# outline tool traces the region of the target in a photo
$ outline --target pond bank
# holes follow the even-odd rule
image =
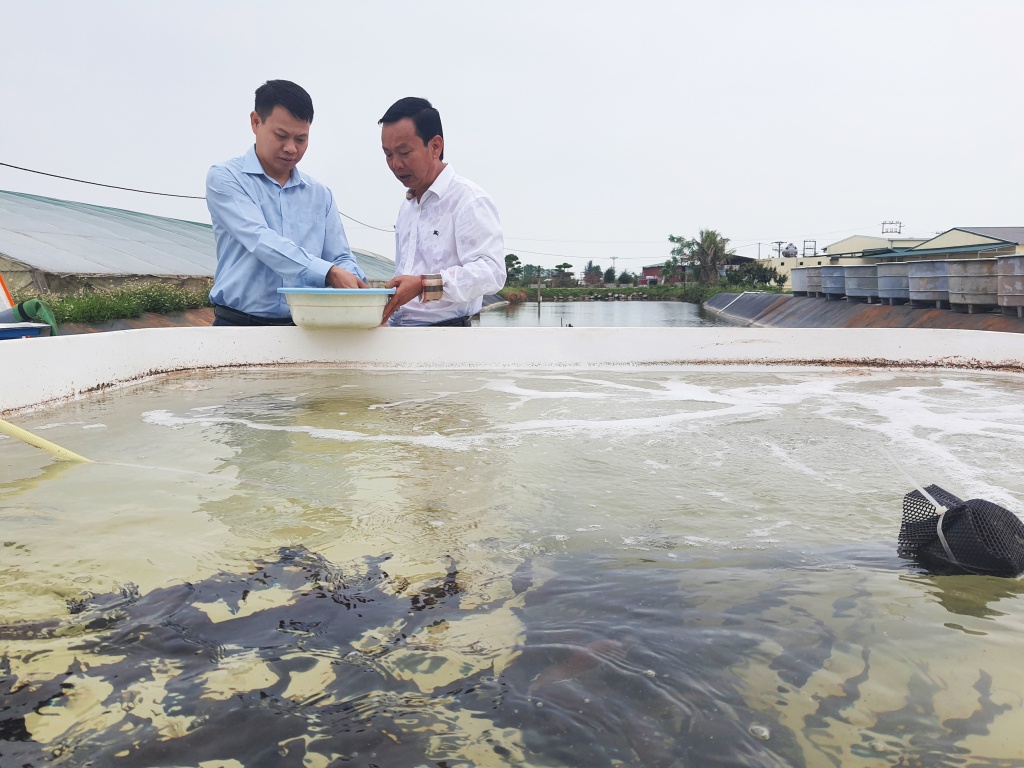
[[[917,309],[908,305],[892,306],[793,296],[789,294],[749,293],[741,296],[717,295],[704,302],[703,307],[707,314],[718,320],[745,327],[816,328],[916,328],[986,330],[1016,333],[1024,333],[1024,319],[992,313],[980,314],[963,314],[943,309]]]
[[[740,286],[706,286],[692,284],[688,285],[628,286],[612,288],[556,288],[542,289],[541,294],[542,301],[549,302],[592,301],[679,301],[700,304],[721,293],[738,294],[746,290]],[[536,289],[506,288],[498,293],[511,303],[519,303],[529,301],[536,301]]]

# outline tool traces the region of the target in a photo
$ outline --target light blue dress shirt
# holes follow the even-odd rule
[[[350,249],[336,204],[329,189],[296,168],[283,188],[264,172],[253,145],[245,155],[213,166],[207,174],[206,196],[216,240],[217,268],[210,298],[213,303],[261,317],[275,318],[290,317],[287,300],[276,291],[280,287],[325,287],[327,274],[333,264],[366,280]]]

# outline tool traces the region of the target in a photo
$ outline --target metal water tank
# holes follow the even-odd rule
[[[807,295],[815,297],[822,295],[822,267],[816,266],[806,268],[807,280]]]
[[[854,265],[845,267],[846,294],[848,301],[866,301],[870,304],[876,302],[879,297],[879,283],[876,264],[868,265]]]
[[[822,284],[822,291],[827,299],[837,300],[845,296],[846,291],[845,278],[845,267],[839,266],[821,266]]]
[[[983,259],[953,260],[948,263],[949,302],[952,308],[972,314],[988,312],[998,304],[998,258],[985,258]]]
[[[909,301],[908,263],[904,262],[891,262],[887,263],[879,263],[876,268],[878,279],[878,294],[881,302],[890,305],[896,305],[903,304]]]
[[[924,261],[908,262],[908,282],[910,302],[912,306],[923,307],[948,308],[949,296],[949,283],[948,272],[949,262],[945,260]]]
[[[998,306],[1003,307],[1003,314],[1014,314],[1019,317],[1024,317],[1024,255],[1003,256],[997,259]]]
[[[783,257],[788,258],[795,258],[798,253],[798,249],[793,243],[789,243],[781,252]]]
[[[808,291],[807,286],[807,267],[798,267],[791,270],[791,285],[793,296],[806,296]]]

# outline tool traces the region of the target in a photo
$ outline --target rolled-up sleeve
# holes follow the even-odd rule
[[[329,261],[338,267],[354,274],[365,281],[366,278],[351,250],[341,219],[340,213],[332,194],[328,193],[329,201],[326,222],[326,232],[323,253],[323,259]]]
[[[504,255],[503,235],[496,207],[488,197],[480,197],[467,204],[455,217],[455,235],[457,254],[461,264],[441,270],[443,285],[443,299],[455,302],[468,302],[487,294],[496,292],[504,286],[506,278]]]
[[[286,286],[323,287],[333,262],[314,256],[268,227],[260,206],[246,192],[236,179],[221,167],[213,167],[207,175],[207,202],[211,217],[252,255],[280,276]]]

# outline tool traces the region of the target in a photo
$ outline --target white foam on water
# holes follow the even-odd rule
[[[768,442],[765,443],[776,457],[787,467],[801,473],[812,477],[824,479],[822,475],[811,468],[794,459],[778,445],[774,443]]]
[[[438,434],[419,436],[387,435],[368,435],[360,432],[295,425],[291,426],[263,424],[246,419],[207,415],[180,417],[167,410],[156,410],[143,413],[141,417],[144,423],[178,429],[191,425],[209,426],[220,424],[236,424],[256,430],[308,434],[311,438],[334,440],[342,442],[364,442],[409,444],[455,451],[466,451],[479,442],[494,439],[494,436],[446,436]]]
[[[393,402],[388,402],[369,405],[368,410],[386,409],[399,407],[404,405],[426,403],[465,394],[466,392],[435,392],[433,397],[410,398]],[[480,390],[469,390],[468,392],[475,392]]]
[[[910,459],[926,484],[948,478],[974,494],[1000,504],[1019,504],[1021,500],[985,479],[986,470],[973,465],[957,456],[957,448],[946,445],[943,441],[958,437],[981,437],[995,446],[1007,447],[1007,443],[1024,445],[1024,403],[1013,403],[984,390],[986,383],[943,380],[938,387],[902,387],[883,393],[849,392],[838,389],[833,392],[830,403],[823,404],[817,415],[836,422],[880,435],[880,445],[888,445],[902,460]],[[969,403],[936,396],[948,392],[970,392]],[[992,404],[988,410],[976,404],[977,394]],[[879,463],[889,463],[884,454],[878,450]]]
[[[769,536],[778,530],[793,524],[792,521],[782,521],[764,528],[751,531],[746,534],[746,538],[761,538]]]
[[[695,432],[712,436],[711,425],[732,424],[782,417],[781,429],[798,437],[800,426],[784,427],[792,411],[879,435],[879,445],[888,444],[918,469],[927,482],[952,482],[999,503],[1016,502],[1015,497],[985,478],[986,469],[972,464],[949,439],[967,436],[1014,444],[1024,443],[1024,402],[1007,401],[1003,387],[962,377],[931,379],[927,383],[878,389],[869,385],[899,382],[899,375],[889,372],[836,372],[811,375],[791,372],[767,373],[768,381],[750,386],[735,387],[698,383],[694,377],[708,378],[706,372],[680,374],[680,378],[623,382],[594,377],[518,373],[500,377],[474,378],[481,386],[460,392],[434,391],[429,395],[367,406],[370,411],[445,400],[459,401],[465,395],[486,390],[509,397],[508,407],[516,410],[531,402],[581,405],[555,409],[546,416],[518,421],[497,419],[480,427],[453,427],[429,434],[422,430],[436,418],[418,423],[409,435],[368,434],[364,432],[299,425],[277,425],[215,414],[218,406],[207,406],[182,418],[167,411],[149,411],[143,418],[148,423],[178,428],[190,424],[232,423],[253,429],[304,433],[315,438],[348,442],[397,443],[457,451],[482,450],[493,444],[515,445],[522,436],[607,438],[616,441],[643,434],[653,446],[662,437]],[[761,443],[783,467],[844,491],[834,475],[798,459],[785,440],[767,439]],[[704,466],[716,467],[736,457],[709,456]],[[548,390],[531,387],[530,381],[571,385]],[[644,463],[654,470],[669,470],[671,465],[649,458]],[[593,405],[614,401],[617,418],[609,416],[609,408]],[[671,404],[695,405],[699,408],[671,409]],[[657,406],[657,412],[649,413],[646,406]],[[888,464],[880,454],[879,465]]]

